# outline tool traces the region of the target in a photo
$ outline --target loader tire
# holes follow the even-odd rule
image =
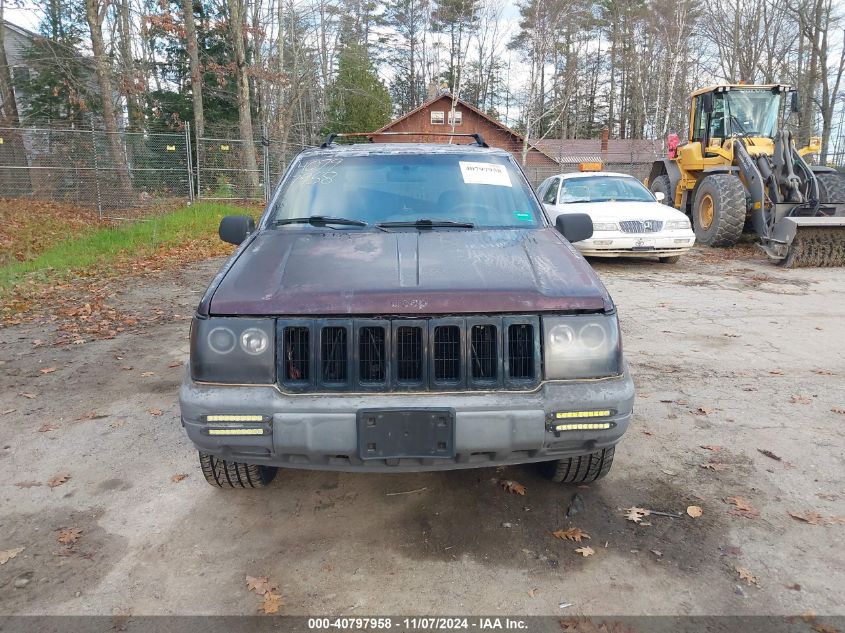
[[[668,175],[662,175],[655,178],[650,184],[650,190],[654,193],[662,192],[664,195],[664,201],[661,203],[674,208],[675,191],[672,192],[671,181]]]
[[[837,172],[824,172],[815,174],[819,189],[819,199],[822,204],[841,204],[845,203],[845,174]]]
[[[564,459],[542,462],[539,465],[540,472],[543,477],[557,483],[589,483],[602,478],[609,472],[613,461],[615,446],[588,454]]]
[[[206,480],[210,485],[221,488],[263,488],[272,481],[278,470],[274,467],[236,462],[200,452],[199,458],[202,471]]]
[[[741,236],[746,217],[746,189],[737,176],[725,174],[713,174],[704,177],[697,187],[692,210],[693,224],[697,242],[716,247],[732,246],[737,243]]]

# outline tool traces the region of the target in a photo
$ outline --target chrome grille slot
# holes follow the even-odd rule
[[[620,230],[625,233],[653,233],[660,232],[663,228],[663,221],[657,220],[623,220],[619,222]]]
[[[359,381],[363,383],[385,383],[387,375],[387,364],[385,327],[365,326],[360,328],[358,348],[359,359],[358,363]]]
[[[320,352],[321,378],[324,383],[345,383],[348,378],[348,364],[347,331],[346,327],[327,326],[322,328],[320,333],[321,347]]]
[[[435,326],[433,339],[434,353],[434,381],[440,381],[455,382],[461,379],[461,359],[460,328],[456,325]]]

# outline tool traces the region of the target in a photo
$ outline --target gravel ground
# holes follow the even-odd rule
[[[608,478],[589,487],[571,488],[545,482],[529,467],[420,474],[377,475],[283,471],[265,491],[221,491],[206,485],[178,419],[177,390],[187,353],[188,316],[221,261],[209,261],[178,273],[129,280],[109,303],[129,313],[161,309],[168,318],[136,327],[112,339],[62,346],[50,346],[54,326],[26,324],[0,330],[0,551],[26,548],[0,567],[0,614],[254,614],[260,600],[245,587],[245,576],[267,576],[280,587],[286,614],[751,614],[842,613],[845,578],[845,450],[845,340],[842,335],[845,269],[783,270],[739,250],[730,260],[702,248],[675,265],[633,261],[594,263],[619,306],[627,355],[639,389],[635,419]],[[595,554],[586,558],[573,551],[582,544],[555,539],[550,532],[571,526],[588,532]],[[624,509],[633,506],[684,516],[650,515],[639,524],[626,520]],[[510,495],[494,483],[502,476],[526,485],[526,496]],[[60,530],[82,529],[75,544],[58,543]],[[788,512],[820,514],[813,524],[792,518]],[[752,510],[742,513],[727,498],[745,499]],[[756,585],[739,579],[738,566],[756,577]],[[63,473],[70,479],[53,488],[46,482]],[[686,516],[687,506],[700,506],[702,517]],[[577,493],[579,513],[566,517]]]

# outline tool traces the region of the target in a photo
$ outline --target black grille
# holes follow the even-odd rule
[[[496,327],[492,325],[476,325],[471,328],[470,357],[472,379],[484,379],[488,380],[497,378],[498,352],[496,338]]]
[[[534,344],[533,327],[529,324],[511,324],[508,330],[508,349],[510,377],[516,379],[530,379],[534,377]]]
[[[397,380],[404,382],[418,382],[422,380],[423,359],[422,354],[422,329],[418,327],[404,326],[398,328],[396,337],[397,355]]]
[[[321,332],[321,373],[323,382],[346,382],[347,378],[347,330],[343,327],[324,327]]]
[[[381,327],[362,327],[359,332],[359,379],[363,382],[383,383],[386,379],[386,360],[385,329]]]
[[[284,352],[283,356],[285,364],[284,375],[287,381],[293,382],[306,381],[310,379],[309,366],[309,329],[305,327],[286,327],[284,334]]]
[[[362,318],[309,319],[301,318],[279,319],[277,323],[277,373],[281,387],[294,392],[389,391],[462,391],[530,388],[540,380],[540,321],[538,316],[456,316],[406,319]]]
[[[434,327],[434,378],[438,381],[456,381],[460,379],[461,340],[459,327],[454,325]]]

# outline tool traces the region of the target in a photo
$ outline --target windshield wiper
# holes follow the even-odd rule
[[[309,224],[320,227],[331,224],[335,225],[364,227],[369,225],[366,222],[359,220],[337,217],[313,215],[305,217],[277,219],[273,223],[274,226],[278,226],[290,224]]]
[[[378,228],[411,227],[422,229],[427,229],[443,227],[446,228],[474,228],[475,224],[471,222],[465,222],[445,220],[434,220],[423,218],[413,221],[405,221],[385,222],[376,224]]]

